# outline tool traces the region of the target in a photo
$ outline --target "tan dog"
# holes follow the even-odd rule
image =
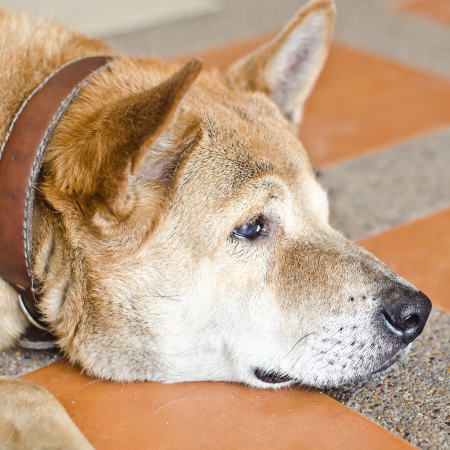
[[[236,381],[263,388],[299,383],[321,387],[351,382],[388,367],[403,355],[425,325],[431,306],[429,300],[370,254],[351,243],[329,226],[326,194],[317,182],[306,154],[295,133],[302,116],[302,107],[323,65],[330,41],[334,12],[332,0],[316,0],[303,8],[274,40],[235,65],[224,75],[200,72],[201,63],[195,60],[182,67],[166,64],[155,58],[141,59],[120,56],[86,84],[57,127],[48,147],[39,179],[33,227],[34,270],[43,290],[40,308],[68,358],[94,376],[121,381],[146,380],[173,382],[196,380]],[[1,68],[0,138],[4,138],[16,111],[39,83],[65,63],[83,56],[112,54],[108,47],[46,20],[32,21],[21,15],[3,12],[0,16]],[[12,345],[28,324],[19,307],[16,291],[0,278],[0,349]],[[6,448],[28,448],[26,442],[45,442],[33,437],[33,420],[23,421],[23,409],[14,416],[3,411],[0,439],[10,438]],[[5,380],[0,383],[0,395],[9,397],[9,411],[21,391],[31,405],[43,391],[19,381]],[[49,414],[51,400],[40,402],[40,416]],[[51,442],[58,442],[49,430]]]

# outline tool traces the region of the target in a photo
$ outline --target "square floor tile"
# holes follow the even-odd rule
[[[379,258],[401,276],[413,284],[428,296],[434,305],[450,312],[450,210],[446,210],[412,223],[405,225],[360,242],[362,246]]]
[[[402,0],[396,2],[394,8],[399,11],[410,13],[420,16],[427,19],[430,19],[439,23],[450,26],[450,2],[447,0]]]
[[[369,53],[334,43],[323,71],[306,105],[300,133],[300,137],[314,165],[325,165],[349,158],[450,125],[450,80],[390,61]],[[271,38],[272,34],[197,54],[205,61],[205,68],[209,69],[215,67],[223,71],[234,61],[254,50]]]
[[[144,382],[122,384],[96,380],[80,373],[78,368],[70,367],[66,361],[60,361],[23,377],[45,387],[56,396],[85,435],[97,449],[120,450],[127,449],[142,450],[151,448],[210,450],[248,449],[267,450],[350,450],[355,449],[374,450],[378,449],[401,450],[414,449],[409,444],[358,414],[316,390],[296,387],[274,391],[249,388],[239,384],[211,382],[168,384]]]

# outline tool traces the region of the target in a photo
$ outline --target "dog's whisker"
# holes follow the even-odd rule
[[[303,368],[307,368],[309,363],[315,358],[320,355],[324,355],[330,351],[335,347],[341,343],[338,340],[332,347],[325,351],[321,351],[317,353],[309,359],[307,360],[303,366]],[[292,371],[299,360],[300,360],[303,355],[299,355],[301,356],[296,360],[294,364],[292,365],[291,369]],[[331,340],[339,331],[339,330],[329,339]]]
[[[279,198],[276,199],[280,205],[281,206],[283,206],[291,212],[294,213],[294,211],[292,207],[288,205],[282,200]]]
[[[315,363],[316,361],[313,361],[314,359],[320,355],[323,356],[334,348],[337,344],[336,343],[333,347],[325,351],[321,351],[312,356],[302,367],[302,369],[305,369],[311,366],[313,362]],[[301,357],[300,357],[292,367],[291,369],[292,371],[295,365]]]
[[[307,337],[313,334],[315,334],[318,332],[312,332],[303,336],[298,340],[287,354],[283,357],[281,361],[282,361],[287,358],[287,357],[294,349],[297,345]]]

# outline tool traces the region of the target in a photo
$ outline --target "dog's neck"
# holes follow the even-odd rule
[[[0,150],[0,275],[16,289],[19,294],[23,311],[32,324],[45,332],[47,328],[39,311],[38,304],[38,286],[34,275],[32,250],[33,244],[33,219],[35,190],[42,160],[47,146],[61,118],[80,90],[85,85],[92,74],[106,67],[110,58],[101,56],[82,58],[67,64],[51,75],[31,94],[23,104],[13,121]]]

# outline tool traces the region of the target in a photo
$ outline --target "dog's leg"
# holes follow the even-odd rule
[[[19,305],[18,294],[10,285],[0,278],[0,350],[6,349],[14,344],[22,333],[24,332],[28,324],[27,320],[21,310]]]
[[[0,449],[5,450],[42,450],[46,449],[59,450],[94,450],[92,446],[72,421],[62,405],[56,399],[52,394],[42,387],[24,380],[4,377],[0,377]]]

